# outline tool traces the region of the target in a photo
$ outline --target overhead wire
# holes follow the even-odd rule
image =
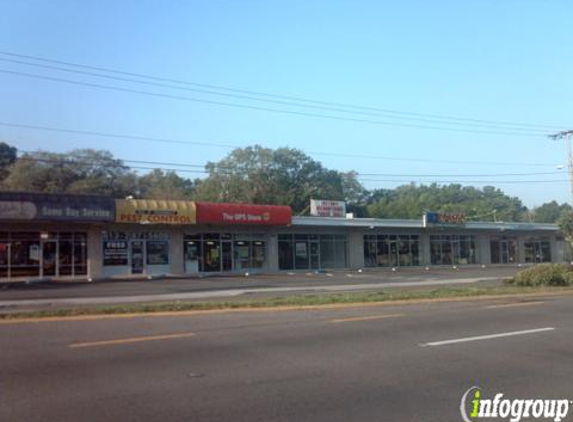
[[[213,147],[232,148],[241,148],[241,144],[218,143],[186,140],[158,137],[152,137],[128,134],[123,134],[95,131],[36,125],[0,121],[0,126],[69,134],[90,136],[114,139],[122,139],[166,143],[188,145],[197,145]],[[448,160],[417,158],[396,157],[347,153],[342,153],[322,151],[306,151],[307,154],[316,155],[350,158],[370,159],[390,161],[427,163],[458,164],[472,164],[502,166],[552,167],[554,167],[553,164],[533,162],[500,162],[461,160]]]
[[[529,137],[540,137],[539,133],[525,132],[515,132],[516,129],[508,128],[512,131],[504,131],[482,130],[458,128],[444,127],[392,122],[353,117],[339,116],[317,113],[313,113],[267,107],[252,105],[203,99],[192,97],[128,88],[89,82],[79,81],[62,78],[28,73],[4,69],[0,69],[0,73],[36,79],[45,80],[62,83],[99,89],[110,90],[155,97],[207,104],[219,106],[292,115],[297,116],[310,117],[323,119],[397,127],[441,131],[495,135]]]
[[[376,178],[374,179],[364,178],[359,175],[357,177],[359,180],[373,182],[410,183],[414,182],[423,183],[453,184],[451,183],[488,183],[503,184],[540,183],[555,183],[568,182],[568,179],[542,180],[432,180],[392,179],[382,179]],[[41,162],[45,163],[69,165],[75,165],[79,164],[90,165],[97,164],[93,161],[57,159],[55,158],[43,158],[23,156],[18,158],[25,161]],[[171,171],[176,172],[203,174],[212,174],[207,170],[196,170],[185,168],[167,168],[136,166],[125,166],[126,168],[144,170],[159,170],[167,172]],[[231,171],[225,172],[225,167],[217,170],[223,170],[222,174],[231,175],[248,175],[257,174],[257,172],[239,171]],[[136,160],[131,160],[113,159],[114,161],[123,162],[141,162]],[[400,177],[408,177],[408,175],[400,175]],[[441,175],[438,177],[445,177],[447,176]]]
[[[364,173],[351,170],[343,173],[352,172],[358,176],[365,177],[371,177],[375,176],[380,177],[506,177],[525,176],[550,175],[561,174],[561,172],[536,172],[514,173],[493,173],[471,174],[432,174],[382,173]],[[116,160],[127,163],[146,164],[159,165],[182,168],[180,167],[205,168],[207,164],[192,164],[177,162],[148,161],[146,160],[137,160],[122,158],[113,158]],[[42,151],[33,151],[18,149],[16,150],[23,154],[29,154],[28,156],[20,157],[27,159],[38,159],[35,157],[29,157],[32,155],[44,152]],[[217,169],[228,169],[231,167],[225,167],[214,163]],[[53,154],[60,154],[58,153],[49,152]]]
[[[180,85],[193,86],[231,92],[253,95],[270,98],[277,98],[305,103],[350,108],[406,116],[426,117],[430,118],[455,121],[525,127],[552,129],[561,125],[538,124],[521,122],[518,123],[499,120],[493,120],[481,119],[426,113],[408,112],[372,106],[366,106],[346,103],[329,101],[324,101],[297,96],[274,94],[257,91],[233,88],[218,85],[199,83],[172,78],[162,77],[141,73],[123,71],[107,67],[95,66],[48,58],[5,51],[0,50],[0,54],[5,56],[22,58],[79,68],[101,71],[109,73],[164,82],[175,83]]]
[[[388,113],[367,111],[356,111],[352,109],[301,103],[296,103],[291,101],[277,100],[253,97],[248,95],[227,93],[195,88],[190,88],[162,83],[157,82],[143,81],[130,78],[114,76],[85,71],[77,70],[42,64],[26,62],[19,60],[8,59],[0,57],[0,61],[19,64],[53,70],[114,80],[125,82],[135,83],[165,88],[189,91],[202,94],[222,96],[230,98],[235,98],[244,100],[264,102],[281,105],[301,107],[344,113],[371,116],[379,116],[411,121],[418,121],[430,123],[483,128],[507,130],[508,129],[522,131],[526,133],[538,133],[543,135],[547,133],[547,129],[523,129],[519,127],[507,127],[502,125],[498,125],[473,122],[464,122],[454,121],[450,122],[439,119],[435,119],[397,115],[388,116]]]

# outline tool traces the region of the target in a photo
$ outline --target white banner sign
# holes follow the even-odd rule
[[[344,201],[320,200],[311,199],[310,209],[310,213],[312,216],[327,217],[337,217],[344,218],[346,215],[346,207]]]

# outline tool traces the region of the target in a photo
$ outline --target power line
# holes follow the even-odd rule
[[[411,182],[426,183],[450,184],[459,183],[480,183],[511,184],[534,183],[552,183],[569,182],[565,179],[549,180],[419,180],[415,181],[410,179],[372,179],[356,177],[363,181],[375,182],[398,183],[413,183]],[[51,158],[41,158],[24,156],[19,158],[21,160],[56,164],[71,165],[83,164],[88,165],[96,164],[92,161],[78,160],[71,160]],[[132,169],[169,171],[200,174],[211,174],[206,170],[198,170],[175,168],[166,168],[137,166],[125,166]],[[230,171],[222,174],[231,175],[239,174],[242,175],[250,175],[257,174],[256,172],[240,171]],[[126,161],[128,160],[114,159],[117,161]],[[406,178],[409,175],[399,175]]]
[[[4,51],[0,51],[0,54],[7,56],[16,57],[79,68],[88,69],[121,75],[141,78],[163,82],[175,83],[181,85],[193,86],[237,93],[253,95],[270,98],[276,98],[306,103],[355,109],[406,116],[424,117],[437,119],[498,125],[517,126],[536,128],[553,129],[562,125],[554,125],[510,122],[506,121],[466,118],[454,116],[425,113],[406,112],[402,111],[370,106],[366,106],[337,102],[330,102],[289,95],[272,94],[256,91],[232,88],[216,85],[204,84],[146,74],[118,70],[105,67],[92,66],[88,65],[53,59]]]
[[[508,129],[522,131],[529,133],[533,133],[546,134],[547,129],[523,129],[519,127],[507,127],[500,125],[496,125],[489,123],[461,122],[455,121],[449,122],[442,119],[434,119],[393,115],[388,116],[389,113],[379,112],[356,111],[348,109],[329,106],[302,104],[290,101],[266,99],[253,97],[248,95],[224,93],[204,89],[190,88],[162,83],[137,80],[132,78],[120,77],[95,73],[93,72],[69,69],[60,67],[36,63],[31,63],[22,61],[3,58],[0,57],[0,61],[13,63],[78,74],[126,82],[136,83],[165,88],[189,91],[203,94],[214,95],[253,101],[265,102],[274,104],[308,108],[359,115],[388,117],[393,119],[397,119],[411,121],[418,121],[430,123],[482,128],[508,130]]]
[[[376,182],[386,182],[409,183],[415,182],[420,183],[454,184],[470,183],[503,184],[518,184],[533,183],[537,184],[542,183],[556,183],[569,182],[565,179],[547,180],[416,180],[410,180],[406,179],[402,180],[390,179],[389,180],[383,179],[359,179],[363,181]]]
[[[243,146],[237,144],[218,143],[182,140],[167,138],[151,137],[135,135],[82,130],[16,123],[0,121],[0,126],[61,133],[116,139],[122,139],[188,145],[198,145],[214,147],[231,148],[239,148]],[[545,163],[505,162],[472,161],[462,160],[445,160],[414,158],[408,158],[358,154],[346,153],[340,153],[321,151],[307,151],[307,154],[349,158],[372,159],[389,161],[412,162],[434,163],[451,164],[473,164],[488,165],[511,166],[546,167],[554,167],[554,165]]]
[[[357,176],[366,177],[443,177],[504,177],[527,176],[549,175],[562,174],[559,172],[537,172],[515,173],[496,173],[474,174],[412,174],[402,173],[398,174],[392,173],[368,173],[354,172]],[[113,158],[116,160],[127,163],[146,164],[175,167],[182,168],[186,167],[199,168],[205,168],[207,164],[191,164],[176,162],[146,161],[121,158]],[[39,158],[28,156],[31,155],[40,153],[42,151],[31,151],[18,149],[17,151],[23,154],[30,154],[21,159],[40,160]],[[231,169],[233,168],[216,165],[216,169]],[[45,161],[49,159],[41,159]],[[60,153],[52,153],[55,154],[62,154]]]
[[[481,134],[528,137],[538,137],[540,134],[529,133],[507,132],[454,128],[391,122],[376,120],[338,116],[316,113],[312,113],[243,104],[222,102],[222,101],[209,100],[170,94],[106,85],[72,80],[63,78],[53,77],[3,69],[0,69],[0,73],[37,79],[63,83],[100,89],[111,90],[154,97],[172,99],[228,107],[293,115],[340,121],[344,121],[396,127],[431,130]]]

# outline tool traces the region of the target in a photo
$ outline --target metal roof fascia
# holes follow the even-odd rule
[[[292,226],[339,227],[378,228],[423,228],[423,224],[421,220],[404,219],[387,219],[357,218],[353,219],[326,217],[315,217],[293,216],[292,221]],[[553,224],[539,223],[505,222],[501,223],[491,222],[467,222],[465,225],[457,227],[442,227],[445,229],[449,228],[453,229],[486,230],[498,230],[502,231],[506,230],[521,231],[559,231],[559,227]]]

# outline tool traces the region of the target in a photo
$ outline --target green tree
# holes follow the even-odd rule
[[[0,142],[0,181],[6,178],[9,174],[9,168],[17,159],[17,149],[3,142]]]
[[[22,191],[56,193],[73,193],[103,195],[118,197],[137,194],[138,190],[138,177],[122,161],[114,158],[110,152],[90,149],[77,149],[66,154],[52,153],[41,151],[25,154],[21,157],[8,168],[10,174],[2,183],[3,189]]]
[[[393,190],[379,190],[373,192],[367,209],[369,216],[381,218],[400,218],[419,219],[425,211],[452,212],[464,212],[469,220],[523,221],[526,214],[527,209],[518,198],[507,196],[500,190],[490,186],[481,189],[469,186],[462,186],[458,184],[442,185],[435,184],[423,185],[411,184],[400,186]]]
[[[139,194],[142,198],[157,199],[182,200],[188,200],[193,199],[195,186],[192,180],[182,178],[173,171],[165,171],[156,169],[139,178]]]
[[[569,254],[573,249],[573,210],[566,210],[560,217],[557,222],[558,225],[569,246]]]
[[[295,213],[307,212],[311,198],[342,200],[348,195],[354,198],[359,188],[356,184],[355,174],[345,174],[327,169],[300,150],[288,148],[281,148],[274,150],[256,145],[257,146],[236,149],[221,161],[207,164],[208,177],[199,183],[196,190],[196,197],[200,200],[219,202],[237,202],[265,204],[290,205]]]
[[[550,201],[552,202],[545,203],[538,207],[533,210],[533,217],[535,222],[544,223],[555,223],[564,215],[569,212],[573,210],[572,206],[566,203],[559,204],[559,203],[555,201]]]

